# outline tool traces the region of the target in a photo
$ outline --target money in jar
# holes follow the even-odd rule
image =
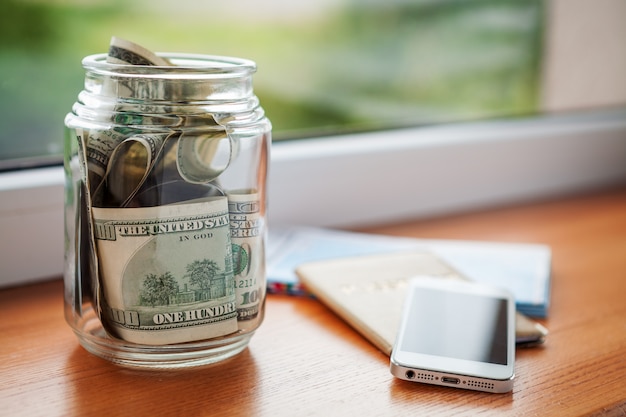
[[[66,186],[65,211],[65,315],[83,347],[93,354],[123,365],[153,368],[175,368],[213,363],[234,356],[245,348],[262,321],[265,296],[266,184],[272,127],[252,89],[252,78],[257,66],[247,59],[204,55],[154,53],[134,43],[113,37],[108,53],[84,57],[85,84],[66,119],[65,158]]]

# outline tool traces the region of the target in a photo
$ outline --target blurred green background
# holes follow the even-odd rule
[[[0,168],[59,161],[62,152],[63,120],[82,87],[83,71],[80,62],[83,56],[107,51],[111,35],[128,39],[155,51],[203,53],[244,57],[256,61],[259,68],[254,80],[255,90],[274,127],[274,140],[297,139],[318,135],[527,114],[537,112],[544,17],[544,2],[537,0],[323,0],[308,3],[246,0],[231,2],[203,0],[136,0],[131,2],[118,0],[4,0],[0,26]]]

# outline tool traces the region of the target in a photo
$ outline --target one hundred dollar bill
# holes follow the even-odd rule
[[[121,98],[156,97],[161,97],[171,96],[176,93],[168,90],[164,87],[163,83],[153,80],[147,80],[140,77],[122,77],[118,79],[108,77],[104,79],[102,90],[106,95]],[[137,44],[117,37],[112,37],[110,43],[106,61],[107,63],[136,66],[169,66],[173,65],[168,60]],[[136,104],[137,107],[141,108],[145,114],[154,112],[155,104]]]
[[[106,169],[104,177],[94,195],[94,200],[99,207],[127,207],[146,181],[163,150],[166,140],[173,134],[141,134],[132,136],[115,145],[108,156]],[[106,201],[106,206],[102,203]]]
[[[88,176],[89,190],[93,193],[103,179],[108,166],[111,155],[115,148],[128,136],[113,129],[101,130],[93,129],[89,130],[85,129],[80,129],[76,131],[76,135],[78,142],[82,144],[88,171]]]
[[[237,313],[230,234],[228,205],[226,197],[215,197],[206,201],[156,207],[115,209],[107,208],[93,208],[94,231],[100,266],[102,294],[102,321],[107,331],[120,338],[134,343],[160,345],[209,339],[238,331]]]
[[[258,325],[257,321],[262,319],[261,310],[265,294],[265,271],[264,234],[265,226],[263,221],[262,210],[258,193],[251,191],[229,193],[228,198],[230,225],[230,234],[233,247],[233,258],[239,328],[243,330],[254,328]]]
[[[177,158],[177,166],[180,176],[187,182],[200,184],[207,183],[216,179],[228,166],[233,155],[232,146],[232,142],[224,127],[220,130],[215,129],[209,132],[205,132],[201,134],[193,134],[183,133],[178,141]]]
[[[158,56],[151,51],[139,45],[121,38],[112,37],[109,48],[107,62],[111,63],[133,65],[162,66],[169,66],[172,64],[166,59]]]

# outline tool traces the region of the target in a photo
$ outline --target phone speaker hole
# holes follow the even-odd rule
[[[468,386],[473,387],[487,389],[491,390],[495,389],[495,385],[494,383],[484,382],[482,381],[468,380],[467,383]]]

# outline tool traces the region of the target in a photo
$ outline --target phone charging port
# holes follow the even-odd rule
[[[460,379],[459,378],[451,377],[442,377],[441,380],[443,383],[454,384],[456,384],[455,385],[460,383]]]

